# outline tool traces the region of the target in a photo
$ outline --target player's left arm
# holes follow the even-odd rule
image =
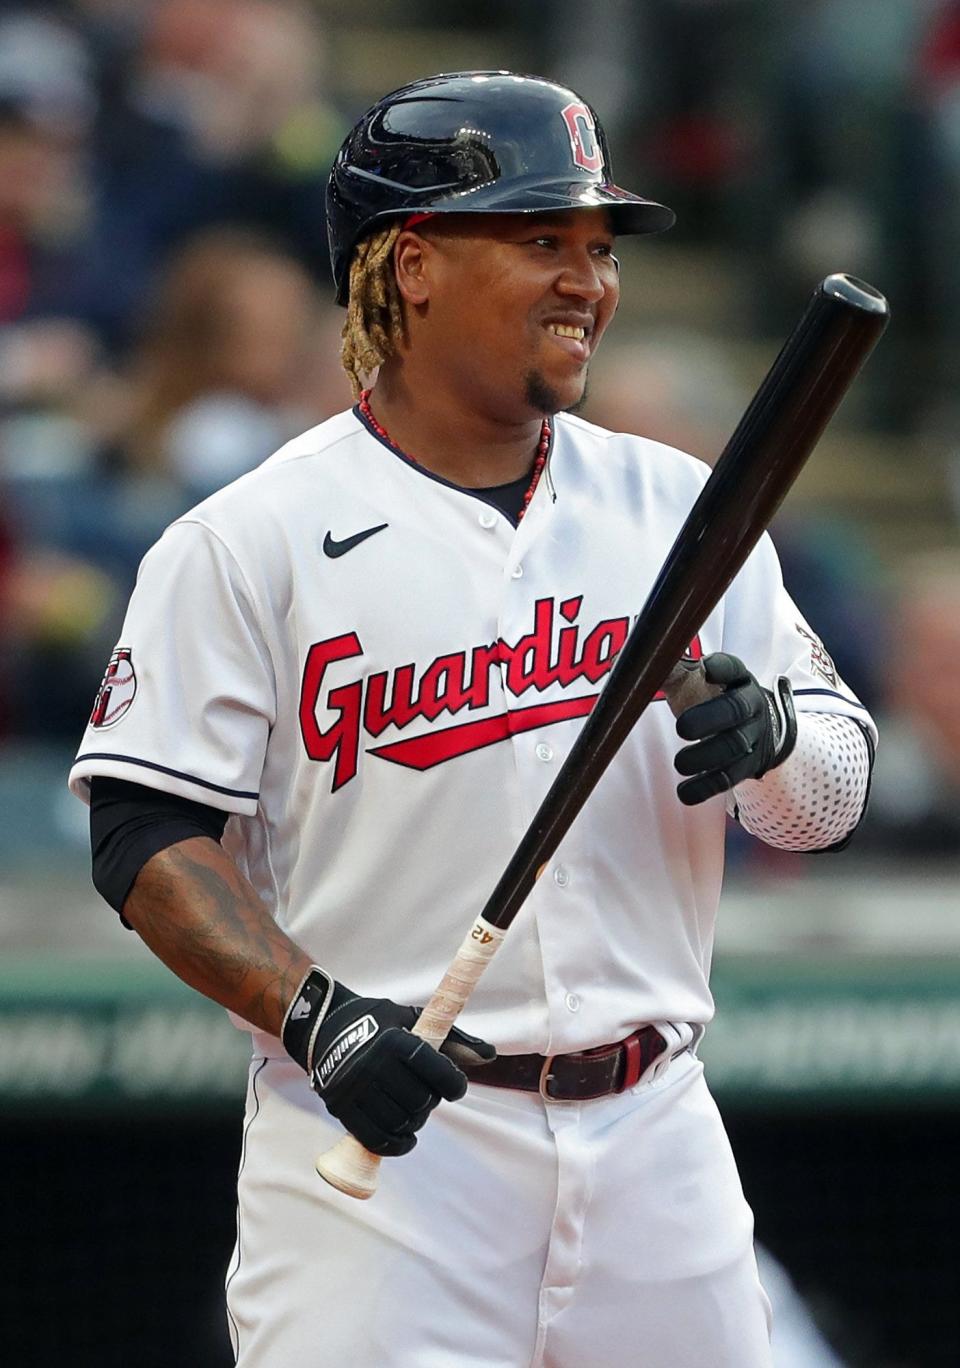
[[[707,673],[721,690],[720,697],[689,709],[678,721],[677,731],[688,744],[675,759],[684,780],[680,796],[686,803],[699,803],[718,793],[726,793],[728,810],[746,830],[775,847],[801,851],[832,850],[844,846],[864,816],[878,731],[868,711],[843,680],[825,646],[785,589],[778,556],[769,534],[764,534],[724,597],[712,630],[719,631],[720,652],[704,661]]]
[[[778,675],[771,690],[764,687],[737,656],[717,652],[704,660],[706,680],[722,689],[717,697],[689,708],[677,719],[677,732],[688,744],[677,753],[674,766],[685,777],[676,790],[682,802],[692,806],[724,792],[730,794],[729,806],[742,827],[774,847],[799,851],[838,849],[848,841],[863,816],[868,795],[872,760],[872,738],[853,718],[837,713],[796,712],[790,678]]]

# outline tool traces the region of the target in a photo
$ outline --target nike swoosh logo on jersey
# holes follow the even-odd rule
[[[345,554],[370,537],[387,528],[388,524],[384,523],[367,529],[341,540],[334,539],[330,531],[326,533],[322,548],[325,555],[331,558],[336,558]]]

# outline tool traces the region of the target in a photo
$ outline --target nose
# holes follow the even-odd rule
[[[610,257],[597,257],[591,251],[579,251],[567,253],[556,283],[557,292],[567,297],[575,297],[591,303],[600,301],[609,290],[617,288],[616,270]]]

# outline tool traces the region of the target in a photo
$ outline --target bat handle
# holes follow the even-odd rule
[[[719,695],[723,691],[721,686],[707,682],[702,660],[692,661],[683,659],[674,666],[663,685],[662,689],[673,714],[678,717],[689,708]]]
[[[480,917],[472,926],[446,973],[412,1029],[412,1033],[436,1048],[440,1047],[473,991],[480,977],[502,942],[505,932]],[[346,1135],[331,1148],[320,1155],[316,1162],[316,1171],[327,1183],[349,1196],[362,1200],[372,1197],[377,1188],[381,1157],[369,1152],[353,1135]]]

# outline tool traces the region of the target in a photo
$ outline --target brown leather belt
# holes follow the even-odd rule
[[[466,1076],[472,1082],[539,1093],[548,1100],[565,1101],[588,1100],[618,1093],[636,1085],[651,1066],[667,1048],[667,1042],[655,1026],[647,1025],[620,1042],[579,1052],[546,1056],[538,1054],[499,1055],[490,1063],[465,1068]]]

